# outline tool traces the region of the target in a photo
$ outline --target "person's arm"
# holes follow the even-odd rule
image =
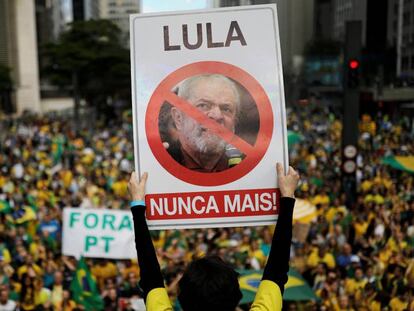
[[[293,195],[299,181],[299,174],[290,166],[287,175],[284,174],[282,165],[278,162],[277,166],[278,182],[281,195],[279,215],[275,231],[273,237],[272,244],[267,264],[266,264],[263,275],[262,280],[267,280],[272,281],[278,285],[282,295],[284,290],[284,286],[288,279],[289,264],[291,240],[292,240],[292,223],[293,211],[295,200]]]
[[[135,238],[135,242],[140,270],[140,285],[142,288],[146,298],[150,291],[156,288],[164,288],[164,282],[153,244],[151,238],[146,221],[145,214],[145,210],[146,208],[144,203],[145,195],[145,186],[147,179],[147,173],[143,174],[139,182],[134,171],[131,176],[128,187],[131,196],[132,202],[137,202],[137,205],[132,204],[131,208],[134,224]]]

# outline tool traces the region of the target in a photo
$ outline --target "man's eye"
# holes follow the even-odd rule
[[[224,112],[229,113],[233,113],[233,109],[231,107],[227,106],[223,106],[222,108],[221,106],[221,110]]]
[[[206,103],[199,103],[198,105],[197,103],[197,108],[201,109],[202,110],[208,109],[208,104]]]

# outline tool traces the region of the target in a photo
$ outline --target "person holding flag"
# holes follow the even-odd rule
[[[299,175],[291,166],[285,176],[282,165],[278,162],[277,167],[278,184],[281,194],[279,218],[276,227],[269,256],[256,297],[251,307],[250,311],[273,310],[281,310],[282,308],[284,286],[288,279],[290,248],[292,236],[292,219],[295,200],[294,193],[299,181]],[[204,257],[190,263],[179,282],[178,299],[184,311],[234,311],[242,297],[238,280],[238,274],[219,257]],[[146,221],[145,214],[145,187],[148,176],[145,172],[138,181],[137,175],[133,172],[130,179],[128,187],[131,197],[130,205],[133,217],[135,234],[135,241],[139,264],[141,271],[141,279],[140,283],[146,298],[146,306],[148,311],[173,311],[169,299]]]
[[[97,285],[84,258],[82,256],[77,265],[74,277],[70,285],[70,289],[72,293],[74,301],[78,304],[83,306],[84,310],[89,311],[103,310],[104,306],[103,300],[99,293]]]

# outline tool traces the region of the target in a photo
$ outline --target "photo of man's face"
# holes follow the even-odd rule
[[[165,137],[168,146],[167,150],[174,159],[187,168],[202,172],[217,172],[222,171],[240,163],[244,157],[243,153],[229,144],[219,136],[176,107],[165,103],[160,118],[160,127],[161,137]],[[232,80],[222,75],[216,74],[205,74],[188,78],[175,87],[175,93],[188,104],[196,108],[209,118],[233,133],[237,132],[241,107],[240,87]],[[169,135],[161,135],[167,131]],[[168,127],[162,123],[169,123]]]
[[[235,131],[236,116],[239,98],[235,86],[226,78],[216,75],[217,76],[201,77],[190,82],[187,89],[178,92],[178,96],[185,99],[208,117],[233,132]],[[190,154],[197,153],[211,156],[223,154],[227,143],[222,139],[201,125],[195,120],[173,107],[171,111],[171,114],[178,132],[178,137],[182,147],[186,151]]]

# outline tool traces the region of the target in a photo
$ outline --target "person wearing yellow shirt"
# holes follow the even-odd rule
[[[9,250],[6,248],[5,244],[0,242],[0,256],[2,259],[4,263],[9,264],[11,262],[11,258]]]
[[[333,255],[327,251],[327,247],[324,245],[319,245],[318,248],[313,250],[309,256],[307,260],[307,266],[310,268],[316,268],[318,264],[322,262],[326,264],[329,269],[334,269],[336,265],[335,259]]]
[[[63,275],[61,271],[56,271],[54,274],[54,283],[52,287],[51,296],[51,302],[53,306],[54,310],[59,310],[64,298],[63,295]]]
[[[356,239],[359,239],[363,237],[366,232],[368,228],[369,223],[364,218],[362,215],[358,215],[358,216],[354,224],[355,236]]]
[[[402,296],[398,296],[393,298],[390,300],[390,310],[393,311],[401,311],[408,310],[408,301]]]
[[[368,191],[372,188],[373,184],[374,183],[370,180],[364,180],[361,184],[361,188],[363,192],[367,192]]]
[[[251,250],[250,236],[246,234],[244,234],[242,238],[241,244],[239,248],[239,252],[243,253],[244,252],[249,253]]]
[[[311,200],[312,204],[317,205],[319,204],[324,205],[329,205],[330,201],[330,199],[329,197],[324,190],[319,194],[318,194]]]
[[[249,253],[250,258],[254,258],[257,260],[261,267],[263,267],[266,261],[266,257],[261,249],[260,249],[258,240],[256,239],[254,239],[251,244],[251,250],[250,255]]]
[[[367,281],[364,277],[363,271],[361,267],[357,267],[359,268],[356,268],[354,278],[347,278],[345,282],[345,288],[346,292],[350,295],[360,295],[364,288],[367,283]]]
[[[333,203],[327,210],[324,215],[328,223],[332,223],[334,220],[336,216],[339,211],[345,209],[346,211],[346,207],[343,205],[341,203],[339,199],[335,199]]]
[[[34,281],[35,291],[35,303],[38,308],[49,308],[51,304],[51,291],[43,286],[43,282],[42,278],[36,278],[35,283]]]
[[[34,264],[33,258],[31,254],[27,254],[25,260],[25,264],[19,267],[17,271],[18,279],[19,277],[20,280],[23,275],[24,274],[28,274],[32,277],[38,276],[42,276],[43,275],[43,271],[40,266],[38,266],[35,262]]]
[[[29,247],[29,251],[30,253],[36,261],[40,259],[45,260],[46,258],[46,249],[41,240],[39,235],[35,234],[34,236],[33,234],[33,240],[30,244]]]
[[[377,188],[372,188],[374,189],[373,193],[370,193],[365,196],[364,201],[366,203],[373,202],[377,204],[384,204],[385,200],[384,198],[379,192]]]
[[[351,306],[349,297],[345,294],[344,294],[339,297],[339,306],[336,306],[338,307],[333,310],[337,311],[355,311],[355,309]]]
[[[361,291],[361,297],[356,298],[358,303],[358,310],[380,311],[381,311],[381,303],[379,297],[379,295],[373,283],[367,283],[365,286],[363,291]]]
[[[55,310],[58,311],[74,311],[75,309],[78,310],[76,302],[71,299],[69,290],[65,289],[64,291],[63,289],[63,300],[61,306],[60,305],[57,309],[55,306]]]
[[[115,278],[117,275],[117,268],[115,264],[105,259],[101,259],[98,264],[92,267],[91,272],[92,274],[97,280],[98,285],[100,289],[104,289],[105,280],[109,278]]]
[[[136,261],[131,260],[127,260],[126,262],[125,260],[125,266],[121,271],[121,272],[123,279],[127,279],[130,274],[131,273],[136,274],[134,275],[139,276],[140,274],[140,270],[138,265]]]
[[[116,195],[120,197],[125,197],[127,194],[127,182],[125,181],[117,181],[112,184],[112,189],[115,194]]]
[[[294,193],[299,180],[299,176],[294,169],[290,167],[285,177],[282,165],[278,163],[277,168],[278,183],[281,194],[279,216],[272,242],[269,258],[264,270],[262,279],[254,301],[250,309],[252,311],[277,311],[282,309],[284,286],[288,279],[290,248],[292,236],[292,228],[294,200]],[[238,274],[220,258],[221,257],[205,257],[191,262],[178,283],[179,289],[178,299],[183,311],[234,311],[242,297],[238,280]],[[129,184],[131,199],[130,205],[134,223],[135,242],[141,273],[141,279],[140,284],[144,292],[147,311],[172,311],[173,309],[169,299],[146,221],[145,214],[145,186],[148,175],[144,172],[139,182],[136,174],[132,173]]]

